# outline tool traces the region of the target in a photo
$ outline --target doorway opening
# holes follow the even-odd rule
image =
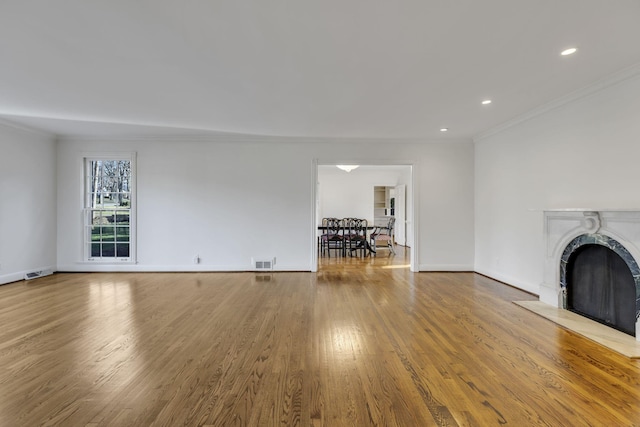
[[[313,218],[314,228],[314,242],[319,243],[317,227],[321,225],[322,218],[363,218],[371,225],[383,225],[378,223],[393,216],[395,220],[395,242],[403,248],[402,253],[408,256],[408,264],[411,271],[416,271],[417,261],[415,231],[413,224],[415,201],[415,187],[413,179],[416,167],[411,164],[373,164],[361,165],[347,172],[337,167],[338,162],[329,162],[315,165],[315,206]],[[314,248],[312,265],[317,268],[320,257],[316,244]],[[380,200],[381,188],[385,191],[384,200]],[[386,249],[382,249],[383,257],[387,256]]]

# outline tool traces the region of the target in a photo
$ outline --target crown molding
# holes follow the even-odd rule
[[[11,121],[4,118],[0,118],[0,125],[8,127],[25,132],[48,138],[54,139],[58,138],[56,134],[48,132],[28,126]]]
[[[570,103],[587,97],[640,75],[640,62],[601,79],[583,88],[570,93],[538,107],[486,131],[480,133],[473,137],[474,143],[480,143],[487,138],[539,116],[543,115]]]
[[[238,134],[228,133],[213,133],[204,132],[200,133],[153,134],[143,135],[128,134],[116,135],[96,135],[92,134],[82,135],[58,135],[58,140],[64,142],[136,142],[198,142],[221,143],[285,143],[298,144],[302,143],[313,144],[331,144],[354,143],[369,144],[373,143],[384,144],[456,144],[473,143],[473,140],[464,138],[446,139],[411,138],[349,137],[304,137]]]

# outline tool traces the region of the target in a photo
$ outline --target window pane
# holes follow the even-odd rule
[[[119,257],[129,257],[129,244],[116,244],[116,251],[117,249],[116,256]]]
[[[105,203],[104,205],[105,199],[105,194],[100,188],[96,194],[95,204],[94,208],[101,209],[105,207]]]
[[[113,212],[112,211],[108,211],[94,210],[91,215],[92,219],[92,225],[106,225],[110,223],[109,216],[113,214]]]
[[[104,241],[114,241],[115,239],[115,227],[101,227],[101,240]]]
[[[115,211],[110,210],[108,211],[102,211],[102,220],[101,224],[106,225],[115,223]]]
[[[118,212],[116,218],[116,223],[120,225],[121,224],[129,224],[130,222],[130,211],[126,210],[125,210]]]
[[[91,221],[90,219],[92,225],[99,224],[100,222],[100,215],[101,217],[100,211],[92,210],[90,215],[91,219]]]
[[[101,188],[102,184],[102,172],[101,168],[100,161],[91,161],[90,166],[92,186],[94,189],[93,191],[98,188]]]
[[[129,227],[125,227],[119,226],[120,227],[116,227],[117,234],[116,235],[116,241],[119,242],[129,242]]]
[[[90,193],[88,197],[88,199],[89,207],[94,208],[96,208],[98,205],[99,197],[97,193]]]
[[[113,243],[106,243],[102,245],[102,257],[114,257],[115,255],[115,244]]]
[[[98,241],[97,242],[101,241],[101,231],[100,227],[93,226],[92,228],[91,226],[91,241],[94,242]]]
[[[99,257],[101,256],[100,245],[101,247],[100,243],[92,243],[91,246],[91,257]]]
[[[131,206],[130,201],[130,193],[128,192],[123,192],[122,194],[121,192],[121,197],[120,206],[125,208],[129,208]]]
[[[129,207],[129,197],[128,193],[125,193],[120,192],[116,193],[111,193],[111,202],[114,208],[119,209],[128,209]]]
[[[100,162],[98,161],[90,161],[90,176],[88,184],[87,193],[89,194],[89,198],[88,203],[90,203],[90,207],[97,207],[100,202],[100,193],[102,186],[102,176]]]

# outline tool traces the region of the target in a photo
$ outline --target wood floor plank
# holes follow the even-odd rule
[[[122,273],[60,274],[0,287],[0,425],[122,426],[173,425],[206,426],[449,426],[540,425],[640,426],[640,362],[617,354],[512,303],[536,297],[474,273],[411,273],[408,269],[408,251],[400,248],[397,256],[370,258],[321,258],[318,273]]]

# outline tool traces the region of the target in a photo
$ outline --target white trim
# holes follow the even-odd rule
[[[120,260],[117,259],[113,261],[109,260],[99,259],[84,261],[80,261],[75,264],[79,265],[111,265],[115,266],[126,265],[137,265],[137,262],[131,261],[127,259],[123,258]]]
[[[419,216],[420,212],[419,205],[419,178],[418,180],[419,167],[415,164],[411,164],[411,186],[412,208],[411,229],[413,234],[412,237],[412,245],[410,253],[411,254],[410,265],[410,272],[420,272],[422,268],[419,263],[420,262],[419,253],[420,244],[419,235]]]
[[[474,269],[472,265],[462,264],[420,264],[419,267],[421,272],[474,272]]]
[[[539,116],[570,103],[589,96],[608,88],[640,75],[640,62],[599,80],[586,87],[580,89],[542,105],[525,113],[484,132],[482,132],[473,137],[474,143],[480,143],[485,139],[504,131],[519,124]]]
[[[57,136],[55,133],[48,132],[35,128],[22,124],[17,123],[5,118],[0,118],[0,125],[1,125],[22,131],[38,135],[39,136],[51,138],[53,140],[55,140]]]
[[[453,138],[449,139],[437,138],[396,138],[374,137],[317,137],[299,136],[255,135],[195,129],[186,129],[185,133],[151,133],[147,135],[124,134],[120,135],[56,135],[59,141],[68,142],[95,142],[106,141],[113,142],[130,141],[151,142],[162,141],[201,142],[213,142],[224,143],[228,142],[239,143],[289,143],[298,145],[302,143],[315,144],[319,143],[334,144],[354,143],[405,144],[423,144],[427,143],[440,144],[458,144],[474,142],[471,138]],[[148,127],[142,124],[134,126]]]
[[[311,251],[311,258],[310,262],[311,272],[316,273],[318,270],[318,250],[317,246],[318,232],[317,223],[318,225],[317,210],[318,196],[317,192],[318,178],[318,160],[314,158],[312,161],[311,182],[311,210],[312,214],[311,219],[311,240],[313,248]]]
[[[81,262],[73,264],[58,265],[57,272],[161,272],[245,272],[266,273],[289,272],[310,272],[309,265],[299,266],[283,266],[279,265],[277,269],[265,271],[266,270],[257,270],[250,265],[208,265],[204,264],[196,265],[144,265],[129,263],[116,264],[114,263],[102,263]]]

